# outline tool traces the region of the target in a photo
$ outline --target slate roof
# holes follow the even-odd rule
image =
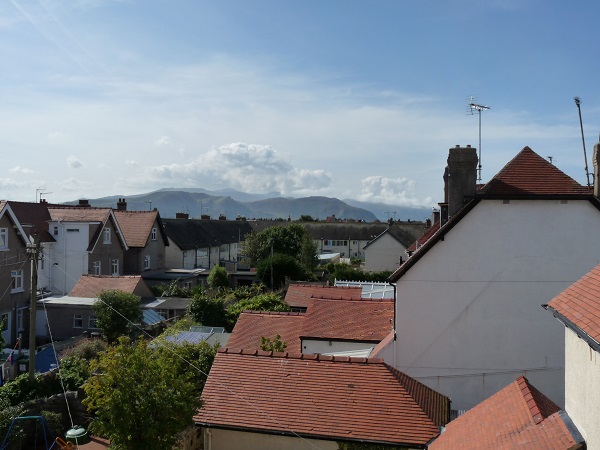
[[[244,311],[240,316],[232,332],[232,336],[228,345],[236,348],[259,349],[261,336],[272,338],[278,334],[287,345],[287,351],[302,353],[301,343],[303,338],[337,340],[378,342],[384,339],[392,329],[394,314],[394,303],[392,299],[362,299],[354,300],[316,299],[312,298],[309,303],[306,313]]]
[[[552,310],[559,315],[559,319],[565,322],[569,322],[577,328],[570,326],[571,329],[591,344],[599,351],[600,341],[600,264],[551,300],[547,306]]]
[[[576,430],[568,415],[542,393],[529,383],[525,377],[520,376],[511,384],[448,424],[445,431],[429,446],[429,450],[459,450],[488,448],[505,449],[526,448],[532,450],[553,450],[582,448],[578,445],[583,443],[583,439]]]
[[[413,235],[415,233],[408,233],[404,230],[400,228],[395,226],[391,226],[385,230],[380,234],[366,244],[364,250],[383,236],[388,235],[390,236],[404,247],[407,248],[415,239]]]
[[[160,226],[160,217],[157,210],[149,211],[133,211],[113,210],[113,213],[123,233],[127,246],[141,248],[145,247],[147,242],[151,239],[151,231],[153,227],[157,227],[157,232],[165,242],[168,242],[163,230]]]
[[[243,241],[246,235],[252,231],[252,228],[247,221],[232,221],[189,219],[162,219],[166,235],[182,250],[189,250],[239,242]]]
[[[204,405],[193,418],[198,425],[249,431],[345,441],[357,441],[366,440],[370,442],[425,447],[430,440],[439,434],[439,427],[447,422],[449,414],[449,399],[383,363],[381,359],[356,358],[238,350],[230,348],[219,350],[202,394]]]
[[[307,308],[311,298],[336,299],[360,300],[362,295],[362,287],[347,287],[329,286],[305,284],[290,284],[287,291],[284,301],[292,307],[298,307]]]
[[[555,166],[528,147],[524,147],[510,162],[487,183],[479,189],[478,195],[486,197],[513,198],[533,196],[588,196],[593,192],[587,187],[583,186],[560,170]]]
[[[70,297],[95,298],[103,291],[108,290],[119,290],[128,293],[138,295],[142,297],[152,297],[151,292],[139,275],[131,276],[119,276],[95,275],[83,274],[79,279],[69,294]]]
[[[50,219],[50,214],[47,205],[42,203],[35,203],[10,201],[9,203],[15,215],[28,235],[33,235],[37,233],[40,242],[54,242],[55,240],[48,230],[49,227],[48,222]]]

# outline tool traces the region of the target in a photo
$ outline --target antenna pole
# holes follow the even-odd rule
[[[590,182],[588,166],[586,150],[582,120],[582,117],[580,105],[581,101],[579,97],[574,97],[574,100],[576,105],[578,109],[580,125],[582,140],[584,156],[585,164],[585,168],[587,183],[588,188],[592,187],[591,186]]]
[[[482,178],[482,167],[481,160],[482,162],[481,139],[481,114],[483,110],[489,110],[491,107],[475,103],[473,97],[470,97],[470,100],[468,106],[471,114],[473,114],[473,111],[477,111],[478,115],[478,144],[479,152],[477,174],[477,181],[481,182]]]

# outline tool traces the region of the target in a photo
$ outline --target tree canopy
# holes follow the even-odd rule
[[[140,307],[140,297],[117,290],[108,290],[100,293],[98,301],[94,303],[93,309],[97,319],[97,325],[102,331],[106,339],[110,343],[115,342],[118,337],[129,334],[131,330],[130,323],[139,323],[142,317],[142,313]]]
[[[212,289],[217,289],[222,287],[225,288],[230,286],[229,276],[225,268],[220,266],[214,266],[211,270],[207,278],[207,282],[208,286]]]
[[[120,337],[117,344],[101,355],[98,361],[93,361],[91,367],[94,374],[83,386],[87,396],[83,404],[97,416],[90,429],[106,436],[111,440],[111,448],[127,450],[161,450],[172,448],[176,444],[177,434],[192,424],[192,417],[200,406],[200,402],[192,371],[178,371],[178,365],[173,363],[173,356],[166,352],[153,350],[142,339],[132,344],[128,338]]]

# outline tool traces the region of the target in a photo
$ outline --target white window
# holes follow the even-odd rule
[[[93,274],[96,275],[101,275],[101,262],[99,261],[94,261],[93,266]]]
[[[53,234],[54,236],[58,236],[59,232],[59,230],[58,226],[54,226],[53,229]]]
[[[24,321],[24,308],[22,308],[17,310],[16,320],[17,322],[17,327],[18,331],[23,331],[24,329],[23,323]]]
[[[78,314],[74,314],[73,317],[73,328],[82,328],[83,326],[83,320],[82,315]]]
[[[8,229],[6,228],[0,228],[0,250],[3,250],[8,249]]]
[[[148,255],[146,255],[144,259],[144,270],[149,270],[150,268],[150,256]]]
[[[106,244],[110,244],[111,242],[111,229],[107,227],[105,229],[104,227],[103,236],[104,236],[103,243]]]
[[[157,241],[157,230],[156,228],[152,228],[151,233],[151,240],[155,241],[156,239]]]
[[[91,329],[98,329],[97,322],[97,316],[93,315],[90,315],[88,321],[88,328]]]
[[[12,270],[11,273],[12,282],[11,283],[11,293],[17,292],[21,292],[24,290],[23,287],[23,270]]]
[[[112,262],[112,275],[119,275],[119,260],[117,259],[113,259]]]

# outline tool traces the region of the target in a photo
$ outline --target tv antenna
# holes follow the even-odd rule
[[[476,112],[478,113],[479,129],[479,143],[478,147],[479,151],[478,166],[477,173],[478,171],[477,181],[481,182],[482,178],[482,167],[481,160],[482,162],[481,141],[481,112],[485,110],[489,110],[490,108],[489,106],[483,105],[476,102],[477,98],[471,95],[467,100],[467,112],[472,115]]]
[[[582,120],[581,110],[580,106],[581,100],[579,97],[575,96],[574,99],[576,105],[578,109],[580,125],[582,140],[584,156],[585,164],[585,168],[587,183],[588,188],[590,188],[590,182],[587,158],[585,142],[584,135]]]
[[[45,189],[40,187],[36,189],[36,203],[38,203],[38,196],[39,198],[39,202],[43,201],[42,200],[42,196],[47,194],[51,194],[53,192],[46,191]]]

